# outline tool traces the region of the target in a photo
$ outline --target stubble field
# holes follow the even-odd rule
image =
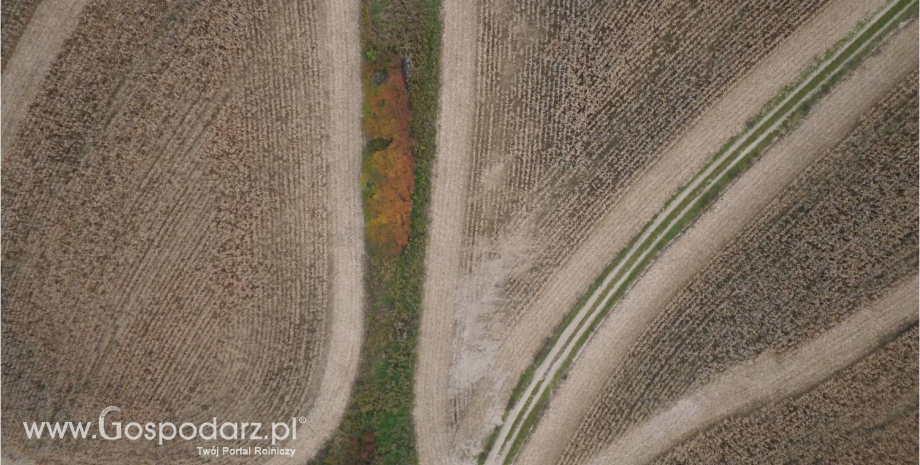
[[[361,331],[361,236],[358,163],[335,157],[360,147],[358,97],[342,122],[334,119],[330,103],[333,54],[323,46],[329,5],[275,2],[166,3],[97,1],[79,10],[76,28],[53,58],[47,75],[35,77],[40,86],[9,143],[3,134],[3,419],[9,426],[34,421],[91,421],[109,404],[122,408],[121,421],[248,421],[269,424],[305,415],[322,424],[312,432],[321,443],[300,450],[308,458],[338,424],[348,396],[332,399],[355,374]],[[153,441],[27,441],[24,430],[11,426],[3,430],[4,460],[39,460],[45,463],[201,462],[194,441],[178,441],[158,449]],[[342,29],[357,46],[357,22]],[[27,13],[10,17],[10,22],[23,21],[28,35]],[[344,75],[357,77],[356,59]],[[332,410],[323,418],[309,414],[321,409]],[[3,50],[15,62],[17,49]]]
[[[914,74],[864,118],[858,127],[833,150],[820,159],[675,297],[638,340],[610,378],[568,446],[560,463],[583,463],[600,449],[652,414],[702,386],[714,376],[767,351],[783,354],[826,332],[894,284],[911,275],[916,267],[916,199],[903,193],[917,188],[917,80]]]
[[[806,394],[764,407],[747,416],[740,415],[723,421],[716,426],[673,449],[654,462],[660,464],[730,462],[761,463],[819,461],[831,463],[911,463],[917,460],[917,381],[916,374],[918,329],[914,325],[884,344],[875,352],[820,384]]]
[[[445,35],[444,81],[468,97],[442,96],[441,131],[433,197],[432,244],[428,264],[415,414],[421,455],[425,463],[470,463],[484,459],[499,425],[503,424],[528,376],[525,370],[549,345],[546,341],[598,274],[584,275],[570,260],[600,253],[609,263],[657,210],[646,212],[631,204],[643,201],[635,194],[680,187],[734,134],[685,141],[683,134],[698,135],[712,113],[729,117],[718,123],[743,130],[763,107],[751,79],[759,76],[766,87],[771,85],[771,69],[757,67],[763,62],[799,61],[800,48],[783,49],[784,42],[831,32],[823,46],[814,41],[813,57],[785,79],[788,85],[879,7],[843,2],[786,5],[781,2],[753,5],[676,4],[654,9],[556,4],[542,6],[484,2],[476,9],[445,16]],[[710,322],[715,328],[748,332],[736,347],[710,348],[718,332],[699,347],[679,347],[635,364],[648,369],[648,377],[637,390],[649,398],[611,401],[618,410],[651,410],[670,401],[669,390],[686,382],[655,363],[673,363],[695,376],[704,376],[707,357],[741,357],[762,352],[785,332],[809,341],[864,302],[835,294],[843,289],[869,300],[915,269],[916,231],[906,226],[917,219],[910,184],[889,192],[888,218],[903,222],[899,229],[879,224],[857,241],[831,218],[814,239],[775,233],[782,238],[772,253],[788,257],[773,270],[777,281],[794,287],[777,294],[770,289],[738,289],[738,297],[756,291],[769,306],[788,306],[801,318],[766,321],[766,308],[735,309],[760,324],[755,328]],[[791,253],[817,243],[833,248],[824,235],[852,242],[841,254],[851,259],[823,258],[847,268],[810,277],[823,294],[789,300],[802,292],[796,273],[808,274],[809,263]],[[525,463],[553,463],[553,459],[582,464],[593,455],[562,449],[529,454],[524,446]],[[669,333],[683,327],[676,315],[673,321],[648,320],[651,326],[633,330],[679,342],[688,335]],[[721,294],[700,290],[713,299],[691,307],[703,312],[735,308]],[[879,213],[868,191],[835,209],[862,208]],[[909,158],[888,160],[888,169],[910,178]],[[900,249],[873,251],[888,241],[878,233],[896,234]],[[910,156],[910,132],[903,128],[902,157]],[[723,98],[742,106],[732,114],[720,107]],[[672,149],[685,146],[704,155],[696,159]],[[592,421],[590,416],[565,420],[572,425]],[[570,440],[591,447],[586,433]],[[801,183],[818,184],[824,173]],[[542,437],[564,447],[565,439]],[[689,319],[684,307],[671,312]],[[730,260],[712,267],[722,270],[734,262]],[[807,319],[809,312],[823,315],[814,322]],[[843,220],[864,224],[857,215]],[[736,87],[756,96],[741,97]],[[863,278],[838,279],[836,273]],[[770,55],[780,48],[786,55]]]
[[[441,195],[452,197],[441,228],[437,210],[433,215],[433,249],[443,236],[444,252],[430,257],[426,310],[431,326],[423,324],[422,351],[438,361],[420,361],[419,395],[438,397],[416,414],[427,418],[419,436],[438,435],[446,439],[432,439],[431,460],[437,460],[434,444],[449,445],[466,459],[475,454],[499,419],[518,377],[557,324],[568,306],[530,314],[527,310],[555,297],[543,290],[565,278],[557,275],[624,195],[641,188],[644,172],[664,162],[657,159],[712,106],[776,47],[823,8],[823,3],[733,4],[728,11],[715,4],[675,4],[668,8],[643,9],[636,5],[580,7],[561,3],[539,6],[481,3],[474,18],[469,11],[446,17],[448,35],[452,19],[476,31],[477,43],[468,45],[457,33],[459,73],[467,91],[476,104],[467,116],[442,115],[442,131],[459,132],[456,142],[444,134],[438,144],[448,150],[437,162],[451,165],[435,183],[433,202]],[[623,230],[640,227],[648,219],[619,218]],[[590,280],[566,282],[576,293],[587,288]],[[669,177],[679,182],[682,172],[675,164]],[[442,276],[454,277],[460,284],[452,288]],[[608,27],[630,17],[629,27]],[[448,336],[454,341],[448,349],[442,341]],[[467,67],[471,59],[475,65],[473,77]]]

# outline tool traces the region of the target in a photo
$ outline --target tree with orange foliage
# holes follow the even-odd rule
[[[362,182],[364,194],[367,235],[371,249],[387,257],[396,257],[408,243],[415,165],[412,153],[413,144],[409,134],[411,117],[405,83],[397,58],[393,55],[387,60],[379,60],[379,64],[365,63],[363,75],[365,98],[363,125],[366,137],[371,141],[380,142],[371,144],[363,162]]]

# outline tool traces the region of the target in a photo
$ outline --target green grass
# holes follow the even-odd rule
[[[396,7],[383,0],[362,0],[361,32],[364,59],[370,61],[392,54],[411,57],[412,66],[408,77],[409,105],[412,116],[410,132],[414,142],[415,176],[409,243],[395,259],[368,252],[366,328],[362,362],[352,399],[339,430],[312,463],[333,464],[367,463],[401,465],[418,463],[412,415],[418,329],[420,319],[427,227],[427,211],[430,195],[431,164],[434,159],[440,62],[441,29],[439,0],[421,0]],[[373,435],[373,452],[367,461],[357,460],[353,449],[366,445],[364,439],[369,432]],[[378,148],[386,141],[368,141],[369,149]]]
[[[539,399],[527,399],[525,409],[531,404],[536,405],[528,416],[516,419],[512,431],[520,424],[520,433],[512,444],[505,463],[511,463],[539,417],[553,391],[581,348],[609,312],[613,305],[643,272],[651,261],[691,224],[723,193],[726,188],[758,158],[762,152],[788,129],[802,120],[813,104],[824,95],[844,76],[861,62],[872,50],[871,45],[856,55],[853,54],[882,28],[894,29],[904,19],[917,16],[917,5],[903,9],[911,0],[899,0],[897,5],[863,33],[823,70],[815,76],[772,116],[735,149],[736,153],[745,150],[781,118],[783,122],[760,142],[732,168],[728,168],[733,158],[728,157],[665,219],[628,260],[610,283],[616,283],[628,272],[623,284],[603,308],[592,307],[588,314],[598,312],[585,333],[575,342],[574,348]],[[550,351],[591,295],[597,290],[608,275],[623,259],[644,231],[653,223],[653,218],[606,269],[562,321],[551,338],[547,340],[535,361],[524,373],[512,393],[509,409],[518,402],[531,381],[536,370],[546,359]],[[769,102],[756,118],[747,123],[748,130],[756,125],[818,68],[819,62],[794,83]],[[737,136],[722,147],[702,170],[700,176],[727,151],[736,140]],[[829,58],[856,34],[854,30],[825,55],[825,60]],[[726,175],[714,183],[705,194],[699,195],[708,184],[723,174]],[[685,188],[680,188],[665,205],[665,210]],[[650,251],[636,267],[629,271],[646,249]],[[676,222],[671,223],[686,208],[688,213]],[[897,20],[886,26],[887,21],[901,14]],[[881,41],[885,34],[873,39],[873,44]],[[815,94],[808,96],[818,85],[822,86]],[[586,317],[579,325],[588,324]],[[487,453],[480,456],[482,463]],[[801,107],[791,111],[801,102]],[[866,23],[862,22],[856,31]]]

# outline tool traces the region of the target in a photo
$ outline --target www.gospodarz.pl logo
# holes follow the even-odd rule
[[[160,445],[177,438],[184,440],[214,440],[219,438],[226,440],[242,440],[271,441],[272,445],[289,438],[296,439],[296,425],[306,421],[305,417],[292,418],[290,423],[279,422],[263,429],[263,424],[256,422],[245,422],[241,423],[225,422],[218,425],[217,418],[198,424],[187,422],[177,425],[171,422],[149,423],[142,424],[135,422],[127,423],[122,429],[122,422],[112,421],[108,424],[114,429],[114,434],[109,434],[106,429],[105,418],[111,412],[122,413],[121,409],[115,406],[109,406],[101,411],[98,424],[98,433],[91,433],[93,422],[41,422],[23,423],[28,439],[39,439],[43,438],[58,439],[70,438],[77,439],[96,439],[100,437],[106,440],[119,440],[123,438],[133,441],[141,439],[155,441]]]

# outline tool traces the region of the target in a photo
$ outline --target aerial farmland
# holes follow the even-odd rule
[[[4,464],[153,464],[168,463],[510,465],[781,463],[910,464],[918,462],[918,286],[920,166],[918,0],[623,1],[418,0],[218,1],[4,0],[0,3],[2,259],[0,458]]]

